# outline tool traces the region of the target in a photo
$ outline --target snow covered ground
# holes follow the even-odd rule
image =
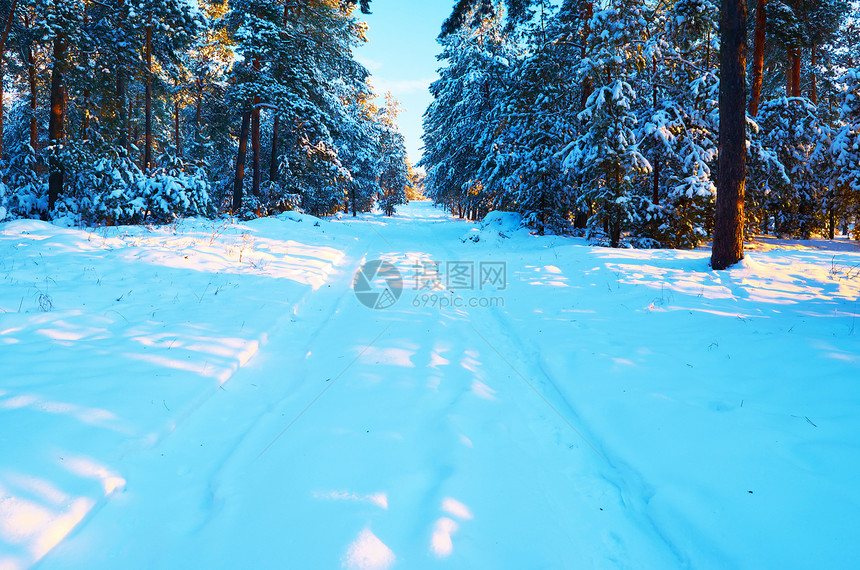
[[[68,230],[31,220],[0,225],[0,568],[490,568],[849,568],[860,558],[860,253],[769,244],[726,273],[709,271],[707,251],[610,250],[585,246],[579,239],[529,236],[502,217],[479,231],[425,204],[413,202],[392,220],[374,216],[324,221],[294,214],[235,225],[191,219],[166,227]],[[364,262],[379,259],[395,264],[403,276],[402,296],[385,309],[368,309],[353,293],[354,276]]]

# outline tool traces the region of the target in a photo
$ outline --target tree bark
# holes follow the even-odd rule
[[[271,148],[271,153],[269,169],[269,181],[275,183],[278,179],[278,146],[280,115],[276,114],[274,118],[272,139]]]
[[[655,150],[653,169],[653,178],[652,201],[655,205],[659,204],[660,169],[660,153],[659,148]],[[655,59],[653,64],[654,84],[652,87],[652,105],[655,110],[658,106],[658,89],[656,84],[657,80],[657,60]],[[655,219],[655,236],[658,223]]]
[[[177,93],[174,99],[174,140],[177,156],[182,157],[183,153],[181,144],[180,121],[179,97]]]
[[[253,100],[252,115],[251,136],[253,172],[252,192],[254,196],[260,196],[261,174],[260,137],[260,110],[259,106],[260,100],[260,96],[255,96]],[[259,77],[260,67],[260,63],[259,56],[255,56],[253,60],[253,70]]]
[[[3,51],[0,49],[0,161],[5,154],[3,141],[4,135],[4,119],[5,109],[4,92],[5,88],[4,83],[4,78]]]
[[[135,96],[134,99],[129,98],[128,107],[129,126],[130,140],[130,144],[138,145],[139,141],[139,120],[136,119],[133,130],[131,127],[131,118],[134,116],[140,102],[139,96]]]
[[[800,85],[801,69],[801,59],[800,46],[798,45],[790,51],[791,58],[790,83],[790,96],[795,97],[800,97],[801,95]],[[795,0],[794,5],[795,13],[798,14],[801,12],[801,0]]]
[[[817,82],[816,77],[817,55],[816,45],[811,46],[811,67],[810,71],[811,75],[811,84],[810,99],[813,104],[817,105],[818,101]]]
[[[756,117],[758,113],[760,102],[763,73],[764,50],[766,35],[766,26],[767,22],[766,13],[766,6],[767,0],[758,0],[756,5],[753,54],[751,86],[751,95],[749,105],[749,112],[752,117]]]
[[[720,65],[719,112],[718,189],[717,193],[715,223],[711,262],[712,269],[721,271],[743,259],[744,199],[746,167],[746,98],[745,94],[746,36],[747,9],[745,0],[722,0],[720,28],[721,36]]]
[[[801,78],[801,62],[800,49],[796,48],[792,50],[790,86],[790,95],[793,97],[801,97],[801,92],[800,82]]]
[[[6,43],[8,36],[14,17],[17,6],[17,0],[13,0],[7,20],[0,39],[0,160],[4,155],[4,122],[5,106],[3,97],[4,85],[4,74],[5,50]]]
[[[152,166],[152,81],[152,26],[150,24],[146,26],[145,51],[146,72],[145,89],[145,135],[144,146],[143,169],[146,173]]]
[[[260,133],[260,126],[259,107],[252,111],[251,124],[252,167],[253,169],[252,184],[252,194],[255,196],[260,196],[261,178]]]
[[[30,145],[36,152],[38,145],[38,123],[36,115],[38,106],[38,102],[37,81],[35,57],[32,47],[26,47],[26,54],[30,95]]]
[[[127,95],[126,71],[122,60],[118,59],[117,63],[116,80],[116,86],[117,106],[119,122],[119,137],[118,142],[120,147],[124,148],[127,154],[130,152],[129,141],[129,116],[126,99]],[[119,26],[121,31],[123,27],[122,22],[122,14],[124,7],[124,0],[118,0],[117,4],[120,15]]]
[[[621,224],[621,218],[617,202],[611,205],[609,209],[610,213],[610,217],[608,226],[609,230],[610,244],[611,248],[618,248],[620,244]],[[612,173],[613,193],[616,197],[620,195],[622,183],[622,171],[619,165],[612,166]]]
[[[586,48],[588,37],[590,33],[590,27],[588,23],[593,15],[593,0],[581,0],[581,16],[584,22],[583,31],[581,54],[582,60],[587,56]],[[581,88],[581,108],[585,109],[588,100],[593,90],[592,78],[587,76],[583,78]]]
[[[196,81],[197,85],[197,97],[195,113],[195,140],[198,144],[201,140],[201,120],[202,110],[203,88],[203,82],[202,77],[198,77]]]
[[[125,149],[126,153],[130,152],[129,139],[129,133],[130,129],[128,108],[127,101],[127,92],[125,72],[119,64],[117,70],[116,90],[117,100],[117,106],[119,118],[119,135],[118,142],[120,147]]]
[[[57,34],[53,43],[53,59],[51,85],[49,132],[49,138],[53,146],[61,144],[65,137],[65,88],[64,83],[66,43],[63,34]],[[62,164],[56,156],[57,150],[56,148],[50,159],[49,188],[49,210],[52,210],[62,191],[64,174]]]
[[[83,112],[81,128],[81,139],[85,141],[88,137],[89,126],[90,124],[89,105],[90,91],[88,87],[84,87],[83,94]],[[86,28],[89,22],[86,9],[86,5],[84,5],[83,14],[83,26]]]
[[[243,113],[239,139],[239,146],[236,164],[236,170],[234,182],[233,203],[233,212],[238,213],[241,208],[243,195],[243,186],[245,170],[245,162],[250,120],[252,112],[250,109]]]

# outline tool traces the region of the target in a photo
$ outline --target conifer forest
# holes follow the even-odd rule
[[[0,570],[271,569],[835,570],[859,567],[860,547],[860,0],[0,0]]]
[[[371,4],[328,0],[143,1],[11,0],[0,5],[3,90],[0,101],[1,206],[5,218],[38,217],[86,225],[166,222],[177,216],[233,214],[246,218],[297,209],[316,215],[368,211],[377,203],[390,214],[420,179],[409,163],[397,124],[398,102],[375,105],[367,71],[352,55],[367,26],[359,19]],[[516,211],[536,233],[584,233],[594,243],[616,246],[692,248],[714,233],[715,201],[719,179],[721,38],[719,3],[709,0],[654,2],[571,0],[460,0],[441,28],[440,78],[430,86],[434,99],[424,117],[425,194],[463,218],[479,219],[492,210]],[[744,65],[735,66],[726,101],[745,108],[745,151],[729,162],[744,171],[743,228],[747,234],[769,234],[799,238],[850,232],[860,209],[860,38],[857,4],[844,0],[761,1],[744,7],[734,36],[744,39]]]
[[[721,38],[720,3],[707,0],[639,3],[627,0],[510,2],[507,11],[492,3],[461,1],[442,31],[441,78],[431,87],[435,98],[425,117],[427,185],[429,196],[474,219],[493,209],[518,211],[538,233],[575,230],[586,233],[594,242],[618,246],[622,240],[635,247],[691,248],[713,234],[716,189],[719,183]],[[800,238],[845,232],[860,211],[860,37],[858,4],[839,0],[758,1],[737,14],[735,36],[745,41],[742,64],[734,67],[724,106],[745,107],[745,152],[740,155],[741,182],[745,182],[744,228],[748,234],[770,234]]]
[[[374,105],[366,71],[352,56],[351,48],[363,40],[363,24],[353,16],[352,5],[335,0],[277,1],[95,0],[10,1],[0,7],[5,26],[0,41],[5,98],[2,102],[2,136],[3,184],[0,188],[0,205],[8,218],[37,217],[87,225],[167,222],[178,216],[214,216],[228,211],[245,219],[298,208],[319,216],[343,210],[366,211],[377,201],[385,210],[404,200],[409,175],[402,137],[396,125],[397,102]]]

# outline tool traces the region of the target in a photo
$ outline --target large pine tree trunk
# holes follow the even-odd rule
[[[610,240],[610,246],[614,248],[618,248],[620,244],[621,226],[621,212],[616,200],[609,207],[609,215],[607,227]],[[614,196],[619,197],[621,192],[622,182],[622,170],[619,165],[615,165],[612,169],[611,179],[613,187],[612,189]]]
[[[129,144],[129,116],[127,102],[127,87],[125,70],[118,64],[116,85],[117,107],[119,118],[119,132],[118,145],[128,153],[130,149]]]
[[[801,92],[800,84],[801,76],[801,62],[800,49],[796,48],[792,50],[790,85],[790,97],[801,97]]]
[[[253,173],[252,192],[254,196],[260,196],[261,174],[260,137],[260,100],[259,96],[255,96],[253,100],[252,114],[251,135]],[[260,61],[258,55],[253,58],[253,69],[258,78],[259,77],[260,67]]]
[[[743,217],[746,163],[745,102],[746,29],[747,13],[745,0],[722,0],[720,30],[721,35],[719,105],[720,122],[719,127],[718,184],[714,234],[711,262],[712,269],[722,270],[736,263],[743,258]]]
[[[589,22],[593,15],[593,0],[581,0],[581,16],[583,20],[583,37],[579,40],[582,42],[581,53],[581,58],[583,59],[587,56],[586,49],[588,35],[590,32]],[[587,76],[583,78],[581,88],[581,108],[584,109],[593,90],[592,78]]]
[[[38,106],[37,72],[36,67],[35,56],[32,47],[26,47],[26,55],[28,71],[28,77],[30,96],[30,134],[30,145],[36,152],[38,145],[38,123],[36,114]]]
[[[174,100],[174,142],[177,156],[182,158],[183,154],[181,143],[180,114],[179,101],[179,95],[177,91]]]
[[[260,195],[261,179],[260,132],[260,123],[259,108],[255,107],[252,113],[251,124],[252,167],[253,168],[252,185],[252,193],[255,197]]]
[[[85,87],[83,91],[83,108],[81,130],[81,140],[87,140],[90,126],[90,91],[88,87]],[[85,29],[88,25],[89,21],[86,6],[84,6],[83,15],[83,23]]]
[[[116,87],[117,107],[119,122],[119,134],[118,143],[121,148],[125,149],[126,153],[130,152],[129,143],[129,115],[127,105],[127,89],[126,70],[123,62],[120,57],[117,62],[116,77]],[[124,5],[124,0],[117,0],[118,12],[120,16],[119,27],[122,31],[122,21]]]
[[[144,146],[143,169],[146,173],[151,168],[153,163],[152,156],[153,147],[152,132],[152,27],[150,23],[146,28],[145,51],[146,72],[145,89],[145,135]]]
[[[277,181],[278,177],[278,142],[280,121],[280,117],[277,113],[274,118],[272,139],[271,148],[271,153],[269,169],[269,180],[273,183]]]
[[[4,78],[3,51],[0,49],[0,159],[2,159],[4,155],[4,116],[5,112],[4,89],[5,91]]]
[[[57,34],[53,43],[53,60],[51,84],[49,131],[49,139],[52,145],[60,145],[65,137],[65,109],[64,64],[66,49],[66,42],[63,34]],[[56,156],[56,148],[50,160],[49,187],[49,212],[53,208],[62,191],[64,174],[62,164]]]
[[[202,111],[203,89],[203,81],[202,77],[198,77],[196,81],[197,85],[197,98],[195,112],[195,142],[200,143],[201,141],[201,119]]]
[[[811,75],[811,82],[810,99],[813,104],[818,104],[818,98],[816,74],[817,60],[817,50],[814,44],[811,48],[811,67],[810,71]]]
[[[139,133],[140,127],[139,120],[135,120],[133,129],[131,126],[132,116],[134,118],[139,107],[140,101],[139,95],[133,98],[129,97],[128,108],[130,143],[138,146],[140,139]]]
[[[3,97],[4,87],[4,71],[5,49],[6,43],[11,26],[14,19],[15,13],[17,6],[17,0],[13,0],[7,20],[0,39],[0,159],[2,159],[4,152],[4,122],[5,106]]]
[[[232,202],[234,214],[239,212],[241,208],[243,195],[243,186],[245,170],[245,162],[250,120],[252,112],[250,109],[243,114],[239,139],[239,146],[236,164],[236,169],[234,183],[233,201]]]
[[[749,105],[749,112],[752,117],[756,117],[759,109],[763,76],[764,49],[766,36],[766,26],[767,22],[766,13],[767,0],[758,0],[756,7],[755,18],[754,40],[752,70],[751,87],[751,95]]]
[[[790,83],[790,97],[800,97],[801,95],[800,83],[801,73],[801,57],[800,46],[796,46],[790,52],[791,56]],[[801,0],[795,0],[794,5],[796,13],[800,13],[802,8],[801,4]]]

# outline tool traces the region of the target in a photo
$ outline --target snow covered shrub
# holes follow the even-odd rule
[[[158,169],[149,176],[140,177],[135,182],[138,196],[143,200],[145,207],[145,220],[160,223],[167,223],[178,217],[204,215],[209,212],[210,205],[208,193],[209,187],[208,180],[201,174],[171,173]]]
[[[302,210],[314,216],[323,216],[332,215],[344,209],[344,197],[339,195],[335,188],[331,187],[317,186],[308,186],[302,196]]]
[[[135,183],[143,176],[136,165],[125,156],[101,157],[88,169],[80,173],[77,178],[78,187],[93,196],[93,207],[89,215],[89,222],[95,224],[130,224],[143,222],[146,203],[135,191]]]
[[[50,218],[55,225],[66,227],[80,227],[84,222],[79,201],[73,197],[67,196],[60,196],[50,213]]]
[[[261,192],[262,202],[266,204],[267,208],[267,215],[273,215],[289,211],[293,211],[299,209],[301,205],[302,199],[301,195],[287,192],[280,184],[272,182],[267,182],[261,185]]]
[[[388,216],[394,215],[395,211],[395,206],[406,202],[406,188],[409,183],[405,163],[401,157],[396,155],[387,155],[382,162],[380,174],[378,178],[379,190],[377,201],[384,214]]]
[[[745,225],[744,231],[746,235],[773,232],[773,228],[768,209],[772,188],[790,185],[790,180],[782,163],[774,150],[770,148],[766,148],[763,143],[763,134],[758,123],[748,117],[747,124],[747,174],[744,211]]]
[[[816,106],[808,99],[796,97],[780,97],[763,103],[758,117],[762,132],[762,144],[773,151],[785,170],[788,180],[780,178],[766,179],[768,195],[765,206],[773,222],[776,233],[806,239],[823,226],[821,211],[826,187],[821,181],[827,178],[824,171],[828,169],[827,140],[827,131],[818,123]]]
[[[83,197],[91,196],[92,207],[80,209],[92,224],[133,224],[145,222],[167,223],[178,217],[210,214],[209,184],[204,172],[198,170],[192,173],[184,172],[182,162],[166,156],[162,157],[162,166],[147,176],[125,154],[115,154],[111,156],[103,156],[87,167],[76,173],[73,187],[81,207]]]
[[[6,219],[8,211],[7,208],[8,198],[10,191],[8,187],[0,180],[0,222]]]
[[[393,216],[396,212],[396,206],[405,202],[405,192],[402,190],[398,191],[394,190],[389,193],[388,192],[381,194],[378,200],[378,203],[383,212],[387,216]]]
[[[345,188],[350,176],[339,160],[337,150],[321,141],[314,146],[306,140],[295,151],[297,155],[292,157],[288,177],[285,177],[284,188],[288,194],[300,194],[302,198],[301,207],[303,211],[315,216],[332,215],[344,209],[346,201]]]
[[[205,172],[197,168],[187,168],[182,159],[170,153],[167,153],[160,158],[160,166],[149,175],[139,176],[135,182],[137,194],[145,203],[145,220],[160,223],[167,223],[178,217],[183,217],[209,214],[211,210],[209,195],[210,186]]]
[[[43,179],[37,175],[38,163],[35,151],[27,144],[21,144],[10,153],[10,160],[3,176],[6,182],[0,189],[0,206],[6,210],[6,218],[33,218],[38,217],[47,210],[48,205],[47,186]]]

